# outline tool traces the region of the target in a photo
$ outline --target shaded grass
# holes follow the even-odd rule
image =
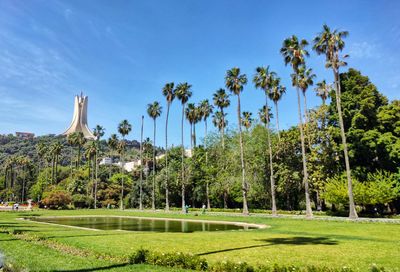
[[[79,210],[75,211],[42,211],[31,213],[0,213],[0,228],[23,230],[27,233],[92,253],[94,255],[109,255],[124,259],[135,250],[144,247],[154,251],[163,252],[171,252],[178,251],[200,255],[206,258],[210,263],[228,260],[238,262],[243,261],[256,265],[260,264],[265,265],[273,264],[303,266],[310,265],[340,268],[346,266],[361,271],[366,271],[373,263],[396,272],[400,266],[400,225],[380,223],[355,222],[315,221],[281,218],[241,217],[236,216],[188,215],[130,211],[125,212],[105,210]],[[33,214],[37,216],[44,215],[126,215],[139,216],[219,220],[267,224],[272,228],[247,231],[234,231],[178,233],[127,232],[109,231],[95,231],[68,228],[54,225],[44,225],[28,221],[16,220],[17,216],[29,217]],[[38,263],[42,253],[49,256],[49,266],[53,269],[90,269],[97,268],[109,271],[124,271],[127,266],[110,267],[117,264],[94,258],[84,258],[64,256],[71,263],[69,267],[64,268],[57,260],[62,258],[59,252],[47,248],[34,251],[24,264],[21,260],[21,265],[28,267],[35,267]],[[8,255],[19,255],[23,253],[17,251],[21,243],[27,243],[30,247],[35,246],[27,242],[13,240],[12,236],[1,234],[0,238],[1,242],[0,249]],[[82,262],[82,267],[73,265]],[[78,271],[97,271],[95,270],[74,270]],[[75,271],[73,270],[57,270],[61,271]],[[2,247],[4,242],[7,246]]]

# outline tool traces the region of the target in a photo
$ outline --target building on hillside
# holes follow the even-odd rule
[[[104,159],[103,157],[99,163],[99,165],[109,165],[113,163],[113,162],[112,158],[108,157],[104,157]]]
[[[17,132],[15,133],[17,138],[28,140],[32,140],[33,139],[35,135],[34,133],[24,132]]]

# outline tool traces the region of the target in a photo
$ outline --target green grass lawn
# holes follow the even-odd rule
[[[127,265],[123,261],[128,254],[141,247],[160,252],[183,252],[197,254],[205,258],[211,263],[225,260],[247,262],[251,264],[274,264],[304,266],[308,265],[323,266],[334,268],[349,267],[357,271],[366,271],[374,264],[385,267],[387,271],[400,271],[400,224],[305,220],[285,218],[272,218],[213,215],[188,215],[146,212],[99,210],[76,210],[74,211],[41,211],[12,213],[8,212],[0,212],[0,228],[20,230],[28,236],[41,237],[62,247],[54,247],[5,233],[0,233],[0,250],[13,262],[19,266],[28,268],[32,271],[171,271],[178,270],[151,266]],[[236,221],[266,224],[271,228],[247,231],[195,232],[191,233],[164,233],[113,231],[96,231],[77,229],[60,226],[48,225],[27,221],[17,220],[18,217],[33,215],[97,215],[101,215],[148,216]]]

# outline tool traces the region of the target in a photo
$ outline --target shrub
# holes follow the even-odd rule
[[[210,271],[215,272],[252,272],[256,271],[254,267],[250,265],[245,262],[241,262],[237,263],[229,261],[225,262],[221,262],[217,263],[210,268]]]
[[[142,248],[138,250],[131,255],[129,257],[129,263],[132,264],[139,264],[146,263],[148,259],[149,253],[150,253],[149,250],[146,250]]]
[[[75,208],[89,208],[93,206],[93,202],[94,202],[93,198],[81,194],[77,194],[72,196],[72,201]]]
[[[72,201],[71,195],[68,192],[60,190],[55,190],[57,191],[51,191],[48,195],[48,196],[43,199],[42,202],[47,208],[52,209],[66,209],[68,206]]]

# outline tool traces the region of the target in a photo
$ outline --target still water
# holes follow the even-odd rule
[[[199,231],[218,231],[241,230],[254,229],[258,227],[253,226],[224,223],[208,222],[181,220],[141,218],[129,217],[52,217],[50,218],[38,217],[30,220],[41,222],[71,226],[89,228],[103,230],[115,230],[138,231],[167,232],[183,232],[187,233]]]

